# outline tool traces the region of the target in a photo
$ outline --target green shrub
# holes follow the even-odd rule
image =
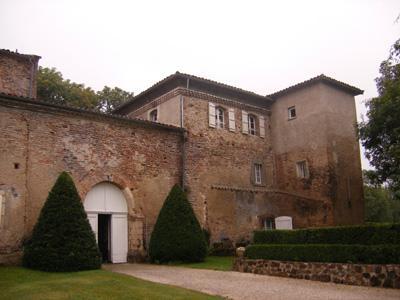
[[[384,264],[391,263],[400,263],[400,245],[375,245],[371,246],[361,245],[320,244],[295,245],[293,244],[277,244],[267,245],[259,244],[257,245],[251,245],[246,248],[245,257],[252,259],[262,259],[288,261],[318,262],[345,263],[349,262],[354,263]]]
[[[254,231],[254,244],[354,244],[367,245],[390,244],[400,244],[400,223],[395,224],[376,224],[356,226],[329,227],[323,228],[300,229],[294,230],[276,230]]]
[[[158,262],[163,263],[171,261],[198,262],[203,261],[207,253],[207,247],[203,232],[190,204],[187,199],[186,195],[177,184],[171,190],[162,207],[152,233],[149,248],[149,254],[152,262]]]
[[[101,256],[92,230],[89,223],[78,193],[71,177],[65,172],[61,173],[49,194],[47,199],[42,209],[38,220],[33,230],[32,238],[26,243],[24,248],[23,265],[29,268],[45,271],[61,272],[97,269],[101,267]]]
[[[204,237],[206,242],[207,247],[211,246],[210,245],[210,239],[211,235],[209,230],[205,228],[201,229],[203,230]]]
[[[226,238],[224,239],[223,239],[219,242],[214,242],[210,250],[210,255],[215,256],[233,256],[235,252],[235,249],[233,243],[230,239]]]

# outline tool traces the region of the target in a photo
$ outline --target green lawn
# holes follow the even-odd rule
[[[209,269],[213,270],[230,271],[232,270],[233,262],[233,257],[229,256],[230,257],[209,256],[207,257],[206,257],[205,261],[200,263],[171,263],[171,265],[200,269]]]
[[[177,287],[153,283],[135,278],[125,275],[113,273],[103,270],[87,271],[72,273],[49,273],[14,267],[0,267],[0,299],[98,299],[220,299],[220,298],[207,295]]]

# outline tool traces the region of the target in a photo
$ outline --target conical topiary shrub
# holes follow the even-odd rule
[[[92,230],[89,223],[78,193],[71,177],[65,172],[61,173],[49,194],[47,199],[42,209],[38,220],[34,228],[32,236],[24,248],[23,265],[29,268],[45,271],[52,271],[57,272],[87,270],[100,268],[101,264],[101,256]]]
[[[149,254],[152,262],[158,262],[163,263],[171,261],[175,261],[196,262],[203,261],[207,253],[207,248],[203,232],[190,204],[187,199],[186,195],[178,185],[175,185],[170,192],[163,205],[152,233],[149,248]]]

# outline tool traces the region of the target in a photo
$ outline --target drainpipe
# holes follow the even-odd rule
[[[182,158],[181,156],[182,161],[181,176],[181,184],[183,191],[185,188],[185,183],[186,185],[185,178],[185,170],[186,164],[185,159],[186,153],[185,155],[186,142],[187,134],[185,130],[182,134],[182,148],[181,152]],[[184,126],[184,107],[183,109],[184,103],[184,99],[182,95],[180,97],[180,126],[183,130]]]

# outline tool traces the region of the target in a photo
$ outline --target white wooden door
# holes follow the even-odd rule
[[[127,214],[112,214],[111,219],[111,259],[112,263],[123,263],[127,262],[128,244],[128,231]]]
[[[94,233],[96,238],[96,243],[98,240],[98,214],[94,213],[88,213],[87,216],[92,229]]]

